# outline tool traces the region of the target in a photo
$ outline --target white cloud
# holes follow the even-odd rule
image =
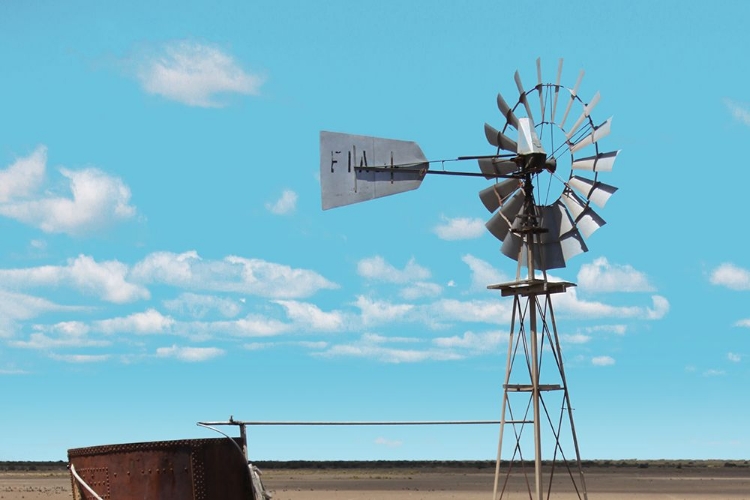
[[[64,306],[56,304],[48,300],[28,295],[11,292],[0,289],[0,338],[7,338],[13,336],[16,332],[17,327],[16,322],[22,320],[26,320],[34,318],[44,313],[51,312],[68,312],[79,311],[83,308],[72,306]]]
[[[732,100],[728,98],[723,99],[725,105],[731,113],[734,118],[739,121],[745,125],[750,125],[750,111],[746,105]]]
[[[42,350],[48,350],[63,347],[98,347],[110,345],[110,341],[96,340],[88,338],[90,328],[82,322],[74,321],[69,322],[62,322],[51,325],[34,325],[35,332],[29,335],[29,340],[18,340],[9,342],[9,344],[15,347]]]
[[[668,312],[670,308],[670,305],[668,301],[665,297],[657,295],[653,295],[652,298],[653,308],[646,308],[646,312],[645,319],[656,320],[663,318]]]
[[[241,303],[236,300],[214,296],[189,293],[182,293],[176,299],[166,300],[163,303],[168,310],[188,315],[194,318],[203,318],[211,312],[216,310],[221,315],[228,318],[237,316],[240,312],[242,308]]]
[[[136,76],[146,92],[164,97],[190,106],[209,107],[220,107],[224,105],[217,97],[223,94],[233,93],[258,96],[264,77],[248,73],[230,56],[216,47],[189,41],[174,41],[163,45],[157,53],[145,57],[138,65]]]
[[[93,322],[93,327],[102,333],[111,334],[124,333],[131,334],[161,334],[170,332],[175,323],[174,319],[168,316],[163,315],[154,309],[149,309],[144,312],[135,313],[124,317],[115,318],[97,321]]]
[[[144,283],[159,283],[188,289],[244,293],[272,298],[287,299],[307,297],[322,289],[338,289],[338,285],[329,281],[319,274],[311,270],[299,269],[258,259],[250,259],[234,256],[227,256],[223,260],[203,261],[194,250],[180,254],[168,252],[156,252],[149,255],[134,266],[131,275],[135,280]]]
[[[399,440],[391,440],[383,437],[379,437],[374,440],[374,443],[377,445],[384,446],[390,448],[396,448],[402,446],[403,442]]]
[[[96,262],[91,256],[81,255],[74,259],[69,259],[66,266],[44,266],[33,268],[0,270],[0,281],[4,286],[20,288],[42,286],[69,286],[86,293],[92,293],[96,295],[102,300],[115,303],[122,303],[151,298],[148,290],[141,286],[127,281],[128,267],[118,261]]]
[[[110,355],[93,355],[75,354],[67,355],[53,354],[49,354],[52,359],[69,363],[79,364],[88,363],[98,363],[110,360]]]
[[[28,371],[12,367],[7,367],[9,368],[0,368],[0,375],[25,375],[30,373]]]
[[[292,344],[300,346],[305,348],[317,350],[324,349],[329,345],[328,342],[322,341],[301,341],[297,342],[293,342]]]
[[[131,191],[120,179],[95,168],[89,168],[76,171],[63,168],[58,169],[67,182],[71,197],[56,195],[49,191],[39,192],[45,179],[46,147],[40,146],[29,157],[20,159],[0,173],[0,214],[50,233],[65,233],[73,235],[79,235],[107,227],[115,221],[129,219],[135,215],[137,209],[130,205]]]
[[[730,263],[723,263],[712,272],[710,276],[710,282],[715,285],[725,286],[726,287],[735,290],[750,290],[750,271],[744,269],[736,266]]]
[[[462,257],[462,261],[469,266],[471,273],[471,289],[475,291],[483,290],[486,291],[488,285],[503,283],[508,281],[507,277],[487,262],[471,255],[467,254]]]
[[[512,304],[507,301],[493,300],[483,300],[463,301],[452,299],[444,299],[435,302],[425,307],[420,309],[425,322],[434,326],[440,326],[443,321],[479,322],[495,324],[500,322],[504,323],[510,321],[511,317]]]
[[[736,353],[730,352],[727,355],[728,360],[734,362],[740,362],[742,358],[742,355]]]
[[[587,343],[591,340],[590,336],[580,333],[574,334],[565,334],[561,335],[561,340],[568,343],[573,344],[582,344]]]
[[[360,309],[362,323],[366,325],[370,325],[390,322],[394,321],[403,320],[410,311],[414,309],[414,306],[410,304],[393,304],[389,302],[379,301],[373,300],[367,297],[360,295],[353,305]]]
[[[484,221],[477,218],[449,218],[441,215],[442,223],[434,227],[433,231],[440,239],[447,240],[455,240],[474,239],[483,235],[486,230]]]
[[[650,285],[646,276],[629,265],[618,265],[610,264],[606,258],[600,257],[590,264],[586,264],[582,265],[578,274],[577,280],[580,287],[592,292],[650,292],[655,289]]]
[[[298,325],[316,330],[331,331],[337,331],[342,329],[344,325],[344,318],[341,312],[336,311],[332,312],[324,312],[316,306],[312,304],[295,301],[276,301],[276,303],[284,307],[288,318]]]
[[[440,347],[450,349],[463,349],[475,354],[484,353],[496,352],[498,346],[508,341],[509,336],[508,332],[502,331],[493,331],[478,334],[468,331],[461,336],[441,337],[433,339],[433,343]]]
[[[25,198],[33,194],[41,185],[45,178],[45,174],[47,158],[47,148],[44,146],[38,146],[33,153],[27,157],[21,158],[17,160],[6,169],[0,171],[0,203],[6,203],[13,199]]]
[[[406,300],[414,300],[425,297],[434,297],[439,295],[442,291],[442,287],[438,284],[427,282],[417,282],[401,289],[399,295]]]
[[[284,190],[280,198],[272,203],[268,203],[265,205],[267,210],[276,215],[286,215],[295,212],[298,196],[293,190]]]
[[[206,361],[223,355],[225,351],[219,348],[211,347],[180,347],[176,345],[172,345],[171,347],[161,347],[156,349],[156,356],[162,358],[172,358],[188,362],[197,362]]]
[[[360,276],[368,279],[385,282],[399,284],[405,284],[416,281],[423,281],[429,278],[431,274],[429,270],[417,264],[414,258],[409,260],[403,270],[400,270],[388,263],[380,256],[370,257],[359,261],[357,267],[357,271]]]
[[[271,342],[267,342],[263,343],[259,342],[248,343],[243,345],[244,349],[252,351],[257,351],[265,349],[272,347],[277,344]]]
[[[652,307],[628,306],[614,306],[598,302],[579,299],[575,288],[569,288],[566,292],[555,296],[555,306],[558,313],[574,317],[580,317],[588,319],[606,317],[633,318],[655,320],[663,318],[669,311],[670,305],[667,299],[658,295],[652,295]]]
[[[703,376],[709,377],[713,377],[722,376],[726,374],[725,370],[709,369],[703,372]]]
[[[750,318],[746,319],[738,320],[739,321],[735,322],[734,326],[749,328],[750,328]]]
[[[382,339],[363,336],[360,340],[350,344],[343,344],[335,345],[323,351],[312,353],[316,356],[329,357],[355,357],[375,360],[388,363],[410,363],[428,361],[442,361],[463,359],[464,357],[449,350],[439,349],[399,349],[386,346]]]
[[[613,333],[617,335],[624,335],[627,330],[627,326],[622,324],[615,324],[611,325],[598,325],[590,327],[585,328],[585,331],[591,333],[602,332],[609,333]]]
[[[275,336],[287,332],[291,330],[291,325],[278,320],[258,315],[251,315],[239,319],[228,321],[194,322],[176,323],[173,329],[176,334],[184,335],[196,339],[209,339],[221,334],[226,334],[237,337],[262,337]]]
[[[420,339],[413,337],[402,337],[386,336],[374,333],[364,333],[361,337],[362,341],[369,343],[377,344],[394,343],[415,343],[420,342]]]
[[[610,366],[615,364],[615,359],[609,356],[596,356],[598,357],[593,357],[591,360],[592,364],[596,366]]]

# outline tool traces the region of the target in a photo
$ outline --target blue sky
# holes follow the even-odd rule
[[[121,442],[213,436],[194,422],[234,417],[247,420],[433,420],[498,418],[511,303],[485,286],[513,278],[515,267],[483,225],[489,216],[476,193],[489,185],[484,179],[428,177],[418,191],[323,212],[320,207],[318,133],[328,130],[416,141],[431,160],[494,152],[484,139],[483,124],[501,122],[495,103],[496,92],[515,98],[514,72],[518,69],[528,88],[536,80],[535,58],[541,57],[545,81],[553,81],[558,58],[564,57],[563,84],[572,87],[580,69],[587,71],[579,92],[586,99],[601,91],[596,120],[615,116],[604,149],[622,149],[614,170],[601,180],[620,188],[600,213],[608,223],[588,240],[589,250],[552,274],[579,286],[554,299],[583,458],[747,458],[750,368],[750,259],[746,249],[745,194],[750,175],[741,147],[750,140],[750,99],[746,92],[749,3],[728,1],[713,9],[681,2],[379,2],[4,2],[0,8],[0,225],[3,235],[0,256],[0,460],[64,460],[67,448]],[[498,429],[487,427],[423,428],[253,428],[250,434],[251,458],[264,459],[482,459],[494,457]]]

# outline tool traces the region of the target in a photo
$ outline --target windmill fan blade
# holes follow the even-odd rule
[[[541,65],[541,58],[537,58],[536,62],[538,82],[536,87],[539,95],[540,106],[541,114],[541,118],[540,123],[544,123],[545,119],[545,108],[543,92],[542,72]]]
[[[503,160],[496,158],[479,158],[478,163],[481,171],[487,179],[495,178],[499,176],[504,176],[510,174],[518,169],[518,166],[515,162],[507,160]]]
[[[539,250],[535,256],[535,265],[537,269],[542,270],[559,269],[565,267],[566,260],[561,242],[557,241],[544,244],[541,245]]]
[[[553,205],[558,212],[559,213],[560,223],[558,234],[558,240],[565,234],[575,228],[575,223],[562,200],[558,199]]]
[[[516,142],[506,136],[501,132],[497,130],[489,124],[485,123],[484,127],[487,140],[492,145],[501,149],[515,153],[517,150],[517,146]]]
[[[603,208],[606,203],[611,196],[617,189],[616,187],[588,179],[576,176],[572,176],[567,183],[590,201]]]
[[[596,172],[611,171],[615,160],[620,151],[601,153],[597,155],[578,159],[572,162],[571,168],[575,170],[583,170]]]
[[[583,70],[581,70],[575,85],[571,92],[570,100],[569,100],[565,111],[562,119],[559,124],[560,128],[564,129],[564,125],[568,115],[577,96],[578,90],[582,81],[582,79],[585,73]]]
[[[522,186],[518,179],[508,179],[480,191],[479,196],[482,202],[490,213],[494,213],[500,206],[504,204],[509,196]]]
[[[533,117],[532,112],[530,106],[528,102],[527,96],[520,78],[520,74],[517,70],[514,75],[514,79],[517,86],[519,92],[520,98],[524,105],[527,113],[528,118],[530,118],[533,122]]]
[[[539,234],[540,250],[535,258],[535,266],[539,269],[545,270],[565,267],[565,262],[560,241],[562,220],[570,218],[564,210],[560,211],[561,207],[554,205],[541,207],[540,226],[548,231]]]
[[[537,270],[544,270],[564,268],[566,260],[563,247],[561,242],[554,242],[547,244],[537,244],[534,259],[534,265]],[[527,265],[527,258],[528,254],[527,247],[520,236],[510,233],[501,246],[501,253],[512,259],[517,261],[523,266]]]
[[[553,124],[555,121],[555,117],[558,100],[559,94],[560,84],[563,66],[563,60],[561,57],[559,60],[557,76],[555,86],[555,92],[552,110],[550,120]]]
[[[500,93],[497,93],[497,104],[498,108],[508,123],[517,129],[518,129],[518,119]]]
[[[571,216],[562,200],[557,200],[552,206],[557,213],[555,216],[559,222],[557,229],[557,238],[559,245],[559,249],[562,253],[562,257],[565,262],[576,255],[587,251],[586,245]]]
[[[523,264],[526,260],[526,246],[523,242],[522,238],[516,234],[511,233],[504,239],[500,251],[506,256]]]
[[[587,238],[606,223],[601,217],[597,214],[573,192],[568,189],[561,194],[561,199],[570,213],[573,220],[583,236]]]
[[[416,189],[420,186],[429,164],[419,146],[414,142],[340,133],[320,131],[320,176],[322,200],[322,206],[324,210]],[[408,166],[412,168],[400,170],[398,166],[391,169],[374,171],[362,168],[387,165]]]
[[[610,118],[596,128],[589,134],[575,144],[571,145],[570,150],[573,153],[588,145],[593,144],[605,137],[610,133],[611,124],[612,118]]]
[[[522,191],[518,191],[501,207],[485,225],[490,232],[499,240],[504,240],[508,233],[512,224],[515,222],[516,216],[522,210],[525,195]]]
[[[598,103],[601,97],[598,91],[592,99],[591,102],[585,105],[582,113],[578,119],[574,124],[566,135],[566,137],[569,141],[584,121],[589,117],[591,112]]]
[[[574,228],[563,236],[560,241],[564,259],[567,261],[571,258],[577,255],[588,251],[588,249],[583,238],[580,233],[576,228]]]

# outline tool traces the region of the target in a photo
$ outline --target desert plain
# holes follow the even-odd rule
[[[291,467],[287,465],[261,464],[262,476],[266,489],[271,491],[275,500],[451,500],[455,499],[488,500],[493,496],[494,468],[488,463],[473,465],[445,462],[432,464],[401,462],[396,465],[385,463],[365,464],[310,463]],[[640,500],[698,500],[750,500],[750,464],[746,461],[654,461],[646,462],[624,461],[588,463],[584,468],[588,499],[617,500],[629,499]],[[71,480],[65,464],[60,462],[46,467],[13,467],[0,470],[0,500],[72,500]],[[510,476],[503,498],[511,500],[529,498],[524,477],[521,473]],[[567,480],[555,483],[552,498],[564,500],[578,498]]]

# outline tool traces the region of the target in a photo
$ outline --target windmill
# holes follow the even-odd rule
[[[517,262],[515,281],[487,286],[513,301],[504,383],[493,499],[505,497],[510,479],[524,479],[530,498],[550,498],[553,486],[574,491],[578,498],[588,499],[551,296],[566,291],[573,283],[549,279],[547,270],[563,268],[569,259],[588,250],[585,239],[606,223],[591,206],[603,207],[617,188],[599,181],[599,173],[611,171],[619,151],[600,151],[600,141],[610,133],[611,118],[597,125],[590,115],[601,99],[598,92],[587,103],[577,94],[585,72],[581,71],[573,88],[561,85],[563,61],[559,61],[555,83],[543,82],[541,60],[536,59],[537,84],[526,90],[517,71],[514,76],[518,96],[511,106],[501,94],[497,94],[497,107],[504,123],[499,129],[485,123],[484,130],[487,140],[495,149],[493,154],[456,157],[455,161],[477,160],[480,172],[430,170],[430,163],[415,142],[328,132],[320,132],[320,174],[323,210],[417,189],[427,174],[485,177],[493,183],[479,192],[480,199],[491,215],[485,226],[501,243],[500,252]],[[501,457],[508,428],[514,439],[503,475]],[[534,473],[532,481],[525,462],[524,450],[533,449]],[[531,426],[533,435],[523,431]],[[569,117],[576,119],[567,127]]]

